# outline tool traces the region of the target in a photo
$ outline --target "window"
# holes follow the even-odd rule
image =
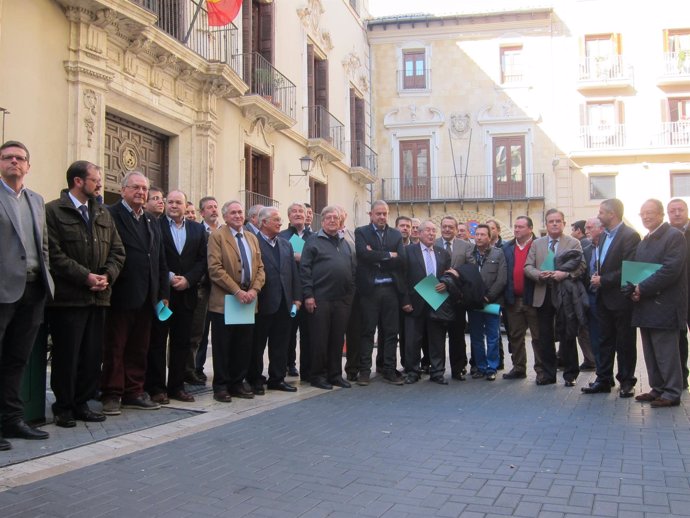
[[[501,80],[501,84],[521,82],[523,78],[522,51],[522,45],[512,46],[501,47],[500,52]]]
[[[616,196],[615,175],[598,175],[589,177],[589,182],[590,200],[603,200],[617,197]]]
[[[400,196],[402,200],[428,200],[430,197],[430,140],[418,140],[400,141]]]
[[[671,192],[671,197],[690,197],[690,172],[674,172],[670,174]]]
[[[525,196],[525,140],[524,136],[509,136],[505,137],[493,137],[493,163],[494,197],[506,199],[509,198],[519,198]]]
[[[403,52],[402,86],[404,90],[413,89],[423,89],[427,88],[427,74],[425,52],[424,50],[410,50]]]
[[[662,117],[663,125],[662,132],[664,136],[663,144],[672,145],[680,145],[685,146],[690,145],[690,97],[679,97],[677,98],[670,98],[662,102]]]
[[[584,146],[589,149],[598,148],[621,147],[625,144],[623,103],[619,101],[610,100],[612,101],[595,101],[586,103],[582,108],[581,118],[582,126],[581,134]]]
[[[331,125],[329,109],[329,84],[328,61],[319,57],[313,44],[307,44],[307,74],[308,110],[309,138],[322,138],[328,140],[334,138],[331,134]]]
[[[350,88],[350,130],[351,152],[351,165],[354,167],[365,167],[371,169],[370,165],[367,162],[367,150],[365,146],[365,104],[363,99],[359,96],[355,90]]]
[[[620,56],[621,42],[620,34],[604,34],[600,35],[585,35],[584,46],[585,60],[581,63],[580,74],[580,80],[603,80],[614,79],[623,77],[624,70]]]

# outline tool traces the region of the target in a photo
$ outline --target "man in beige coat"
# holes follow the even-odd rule
[[[210,315],[213,337],[214,399],[221,402],[230,402],[232,396],[248,399],[254,398],[253,392],[245,381],[251,357],[254,324],[225,325],[225,296],[232,296],[241,304],[252,304],[266,281],[257,237],[243,228],[244,214],[243,206],[238,201],[230,201],[223,205],[221,212],[226,225],[210,235],[208,243],[208,273],[211,284],[208,310]]]

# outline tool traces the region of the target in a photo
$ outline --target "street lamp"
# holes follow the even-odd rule
[[[309,155],[305,155],[299,159],[300,161],[300,167],[303,174],[289,174],[289,178],[295,177],[302,178],[307,176],[313,167],[314,161]]]

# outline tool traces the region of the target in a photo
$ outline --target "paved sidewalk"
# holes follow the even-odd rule
[[[0,469],[0,483],[10,488],[0,494],[0,514],[3,518],[48,516],[179,517],[195,516],[254,517],[451,516],[476,517],[505,516],[543,517],[616,516],[620,518],[690,516],[690,396],[686,393],[680,408],[657,409],[611,395],[581,396],[579,388],[595,377],[587,372],[573,389],[558,385],[537,388],[533,379],[512,381],[471,380],[440,386],[424,381],[412,386],[395,387],[375,380],[370,386],[324,392],[302,385],[297,396],[272,393],[256,400],[210,405],[208,413],[118,439],[131,442],[108,448],[101,443],[69,452],[73,457],[55,460],[56,477],[48,467],[9,476]],[[643,390],[647,388],[643,364],[637,368]]]

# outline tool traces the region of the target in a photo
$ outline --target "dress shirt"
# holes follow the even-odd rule
[[[602,264],[604,261],[608,250],[610,246],[622,224],[622,222],[617,225],[610,231],[604,229],[604,237],[600,238],[604,240],[601,246],[600,260],[599,264]]]
[[[179,254],[181,254],[186,242],[186,226],[184,218],[180,228],[175,221],[170,218],[166,216],[168,220],[174,244]]]
[[[251,272],[252,264],[251,265],[252,257],[252,252],[247,241],[247,237],[244,232],[237,231],[231,227],[229,227],[232,234],[238,244],[241,243],[244,248],[247,259],[247,265],[241,265],[249,272]],[[239,240],[237,240],[237,234],[242,232],[242,238]]]
[[[424,258],[425,266],[427,275],[436,275],[436,260],[433,248],[433,246],[427,247],[420,242],[419,245],[422,251],[422,254]]]

